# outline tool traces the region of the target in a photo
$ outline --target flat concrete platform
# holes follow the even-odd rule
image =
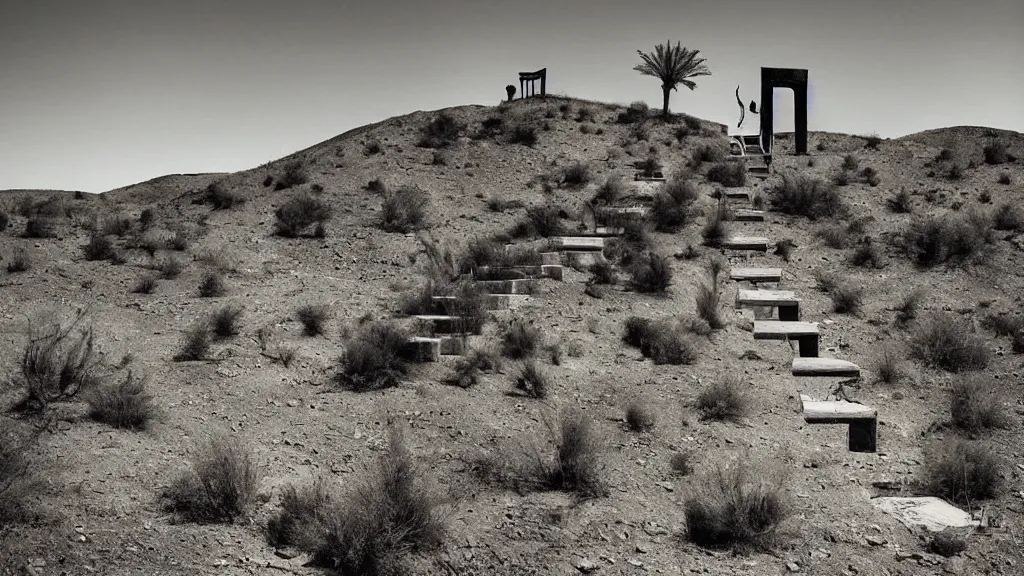
[[[893,516],[907,527],[921,526],[932,532],[940,532],[949,528],[962,528],[977,526],[981,523],[973,519],[972,515],[936,497],[880,497],[872,500],[873,504],[881,510]]]
[[[734,211],[734,221],[762,222],[765,218],[765,212],[758,210],[751,210],[742,209]]]
[[[738,236],[724,240],[722,244],[722,248],[734,250],[746,250],[767,252],[769,243],[768,239],[763,237],[750,237]]]
[[[738,188],[726,188],[722,190],[722,194],[727,198],[732,199],[749,199],[750,193],[744,189]]]
[[[560,237],[555,239],[555,245],[564,250],[591,251],[601,251],[604,247],[604,238],[600,237]]]
[[[819,357],[813,358],[795,357],[792,363],[792,374],[795,376],[822,376],[845,377],[860,377],[860,367],[852,362],[831,358],[823,358]]]
[[[828,424],[839,423],[845,423],[856,420],[873,419],[877,418],[877,410],[859,403],[844,401],[816,401],[805,395],[801,395],[801,400],[805,421],[809,423],[824,423]]]
[[[774,307],[795,306],[802,302],[796,297],[795,292],[786,290],[747,290],[741,289],[737,291],[736,301],[737,305]]]
[[[730,279],[738,281],[748,281],[754,283],[762,282],[777,283],[781,282],[782,272],[782,268],[732,268],[730,271]]]
[[[785,340],[799,337],[819,335],[818,327],[816,323],[806,322],[787,322],[771,320],[756,320],[754,323],[753,334],[755,340]]]
[[[476,281],[476,283],[485,293],[492,294],[530,294],[536,282],[536,279],[523,279],[521,280],[486,280]]]

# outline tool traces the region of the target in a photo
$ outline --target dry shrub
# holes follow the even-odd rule
[[[480,349],[473,349],[457,361],[452,374],[446,381],[461,388],[469,388],[474,386],[478,383],[480,375],[485,372],[489,372],[499,369],[501,364],[499,356],[490,350]]]
[[[1003,203],[996,208],[993,214],[993,225],[996,230],[1017,232],[1024,231],[1024,211],[1019,206],[1009,203]]]
[[[129,370],[124,378],[113,384],[104,385],[94,389],[85,397],[89,407],[89,415],[93,420],[108,424],[118,429],[141,430],[146,429],[155,415],[156,410],[152,395],[147,391],[145,377],[135,377]]]
[[[244,203],[245,199],[238,194],[227,190],[221,182],[213,182],[207,186],[204,192],[205,200],[207,203],[211,204],[214,210],[231,209]]]
[[[688,539],[704,548],[765,549],[772,545],[779,526],[793,511],[787,494],[789,490],[781,473],[756,467],[745,460],[738,460],[728,467],[718,466],[699,483],[695,484],[684,502],[684,512]]]
[[[592,199],[592,203],[596,205],[613,205],[625,194],[626,190],[625,184],[620,176],[611,174],[599,188]]]
[[[984,146],[983,151],[984,159],[986,164],[995,165],[1003,164],[1010,161],[1010,157],[1007,145],[1001,141],[996,141]]]
[[[716,330],[724,327],[725,323],[719,312],[719,308],[721,297],[721,292],[719,288],[719,277],[724,267],[724,263],[720,260],[713,260],[708,268],[707,280],[698,285],[697,293],[695,297],[697,313],[701,319],[705,321],[711,329]]]
[[[322,523],[312,555],[312,564],[338,571],[342,574],[380,576],[406,573],[405,562],[407,553],[432,549],[442,545],[446,536],[446,521],[438,509],[444,502],[435,495],[422,470],[417,464],[398,430],[392,426],[388,448],[373,465],[366,468],[347,493],[335,501],[331,498],[321,505],[327,509],[316,523]]]
[[[906,191],[907,190],[902,188],[886,201],[887,206],[892,212],[899,213],[911,213],[913,209],[912,199],[910,193]]]
[[[801,174],[784,173],[782,181],[776,184],[769,194],[769,201],[772,208],[786,214],[805,216],[813,220],[820,218],[844,216],[849,210],[835,186],[828,182],[819,178]]]
[[[27,433],[20,429],[6,427],[0,434],[0,526],[7,528],[18,522],[29,520],[32,515],[34,504],[33,500],[38,493],[39,479],[37,472],[29,455],[29,450],[35,442],[39,433]]]
[[[952,424],[962,430],[974,433],[989,429],[1006,428],[1010,426],[1011,422],[1008,415],[1005,411],[997,390],[992,382],[979,375],[971,375],[957,379],[953,384],[950,391],[950,411]]]
[[[316,225],[320,228],[333,217],[333,209],[326,202],[312,195],[304,194],[286,202],[275,211],[275,233],[280,236],[291,238],[297,237],[308,231],[310,227]]]
[[[409,337],[408,333],[391,322],[370,322],[361,326],[355,337],[346,342],[345,351],[341,361],[342,365],[338,378],[341,385],[354,391],[361,392],[397,386],[401,380],[410,371]]]
[[[589,166],[585,163],[577,161],[571,164],[564,169],[562,173],[561,184],[572,187],[581,187],[592,181],[592,175]]]
[[[25,238],[32,238],[39,239],[56,237],[55,225],[52,218],[43,216],[33,216],[27,220],[25,228],[22,236]]]
[[[865,267],[869,267],[877,269],[884,267],[884,260],[876,244],[872,241],[870,237],[865,237],[856,247],[850,256],[850,263],[855,266]]]
[[[330,311],[328,306],[324,304],[307,304],[296,309],[295,314],[296,318],[303,326],[305,336],[319,336],[325,333],[326,324],[330,317]]]
[[[223,296],[226,292],[226,287],[223,275],[215,271],[207,271],[203,276],[199,286],[199,293],[201,297],[216,297]]]
[[[696,170],[704,163],[715,163],[723,161],[726,155],[724,150],[718,146],[713,146],[706,144],[702,144],[693,151],[690,164],[692,168]]]
[[[185,520],[198,523],[228,523],[246,515],[255,501],[260,479],[260,468],[254,453],[236,438],[225,434],[215,434],[201,443],[192,459],[190,469],[176,479],[163,494],[167,510],[178,514]]]
[[[133,293],[144,294],[150,294],[156,290],[158,284],[157,279],[151,275],[145,275],[139,279],[132,291]]]
[[[645,432],[651,430],[655,425],[656,419],[654,414],[645,403],[638,400],[633,400],[627,406],[625,412],[625,418],[630,430],[638,432]]]
[[[274,187],[275,191],[279,191],[303,184],[308,181],[308,177],[300,160],[296,159],[285,163],[283,167],[283,172],[278,176]]]
[[[1002,485],[1001,470],[1001,462],[988,446],[980,442],[972,442],[954,438],[935,443],[925,453],[925,462],[922,469],[923,481],[932,494],[959,503],[970,504],[979,500],[994,498],[1000,493]]]
[[[29,324],[29,340],[22,354],[19,382],[25,389],[26,395],[16,408],[35,412],[42,411],[49,403],[71,399],[81,392],[88,392],[100,383],[101,355],[95,347],[92,325],[85,324],[88,316],[81,309],[68,323],[54,322],[37,329]]]
[[[911,356],[920,360],[928,366],[945,370],[949,372],[958,372],[983,369],[987,366],[990,354],[984,340],[973,334],[966,322],[960,322],[950,314],[933,314],[918,325],[910,339],[910,350]]]
[[[696,351],[693,343],[688,336],[686,326],[673,324],[667,321],[655,321],[645,318],[633,316],[626,319],[622,340],[628,345],[638,348],[644,356],[652,359],[655,364],[683,365],[693,363],[696,359]]]
[[[669,461],[670,467],[673,473],[682,476],[687,476],[692,473],[693,469],[692,461],[692,454],[687,451],[685,452],[676,452],[672,454]]]
[[[380,224],[383,231],[405,233],[427,228],[427,210],[430,204],[430,196],[426,191],[414,186],[404,186],[393,192],[386,192],[383,200]]]
[[[9,262],[7,264],[7,269],[8,273],[19,273],[27,271],[31,268],[31,258],[27,250],[23,247],[17,247],[14,251]]]
[[[849,279],[845,279],[840,281],[830,292],[834,312],[838,313],[859,314],[863,299],[863,288],[850,283]]]
[[[209,350],[210,344],[209,325],[204,321],[197,321],[183,334],[182,347],[178,354],[173,357],[174,361],[193,361],[205,359]]]
[[[326,526],[326,521],[330,513],[337,505],[337,499],[324,478],[320,477],[313,482],[300,487],[293,484],[286,485],[282,490],[281,509],[268,520],[267,527],[268,542],[275,547],[293,546],[301,550],[314,550]]]
[[[441,114],[429,122],[423,129],[423,134],[416,146],[427,148],[440,148],[449,146],[455,142],[458,138],[460,133],[464,131],[466,127],[453,116],[442,112]]]
[[[943,531],[934,535],[928,544],[928,551],[947,558],[955,556],[967,550],[967,541],[953,533]]]
[[[534,398],[544,399],[548,396],[551,388],[550,379],[546,372],[532,359],[523,363],[521,367],[514,377],[514,382],[515,388],[524,394]]]
[[[729,235],[729,230],[727,222],[725,219],[726,213],[726,209],[724,203],[720,202],[709,214],[702,230],[702,235],[705,246],[719,248]]]
[[[665,292],[671,285],[672,277],[671,261],[666,257],[650,251],[645,257],[641,257],[630,268],[630,284],[636,292],[647,293]]]
[[[501,344],[501,352],[503,356],[513,359],[523,359],[533,356],[540,347],[543,337],[540,329],[520,318],[514,318],[508,325],[502,335]]]
[[[524,231],[528,231],[527,236],[539,236],[544,238],[548,238],[554,236],[558,236],[564,233],[564,228],[561,221],[562,210],[556,206],[547,205],[545,206],[531,206],[526,209],[525,219],[521,221],[519,225]]]
[[[749,402],[742,388],[742,381],[736,374],[727,374],[720,379],[705,387],[699,394],[696,400],[696,408],[701,414],[701,418],[705,420],[722,420],[738,421],[746,414]]]
[[[211,316],[209,323],[214,335],[220,338],[229,338],[238,334],[240,327],[240,320],[243,310],[240,306],[234,305],[227,305],[214,312]]]
[[[113,243],[109,237],[95,233],[90,236],[88,243],[83,246],[83,253],[87,261],[111,260],[115,258],[116,254],[115,248]]]
[[[879,357],[876,361],[875,368],[879,381],[888,384],[892,384],[898,382],[903,376],[899,358],[889,347],[885,347]]]
[[[588,281],[588,284],[595,285],[612,285],[616,284],[617,279],[614,267],[611,263],[601,260],[590,266],[591,277]]]
[[[746,183],[746,176],[747,170],[745,164],[739,161],[728,161],[717,163],[708,170],[706,176],[709,182],[721,184],[726,187],[743,187]]]
[[[988,245],[994,241],[994,221],[990,215],[974,210],[961,214],[952,214],[944,216],[930,216],[914,218],[902,232],[903,245],[906,252],[919,266],[928,267],[949,262],[965,262],[984,259]]]
[[[896,319],[898,323],[905,324],[917,318],[918,310],[923,299],[926,293],[923,288],[917,287],[902,298],[895,309],[897,315]]]

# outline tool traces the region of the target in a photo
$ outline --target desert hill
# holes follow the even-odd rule
[[[778,574],[1016,574],[1024,563],[1014,536],[1022,532],[1022,375],[1024,259],[1024,139],[1020,133],[958,126],[888,140],[812,131],[807,156],[792,155],[792,136],[778,133],[770,174],[763,180],[734,166],[722,125],[681,114],[667,122],[640,108],[551,97],[413,113],[353,130],[264,166],[232,174],[171,175],[97,195],[8,191],[1,195],[0,360],[10,376],[0,421],[9,441],[37,436],[20,455],[32,474],[15,475],[15,465],[0,465],[0,510],[12,510],[0,531],[0,574],[318,574],[309,545],[267,540],[268,521],[277,527],[289,486],[307,486],[319,477],[340,494],[358,485],[387,446],[389,423],[396,423],[430,493],[444,497],[446,536],[404,559],[414,574]],[[359,367],[347,363],[366,328],[386,321],[425,336],[424,328],[400,313],[432,277],[442,288],[446,264],[424,245],[450,251],[456,263],[504,261],[486,248],[511,243],[529,259],[557,250],[545,236],[594,237],[603,208],[647,206],[643,223],[603,222],[627,235],[605,238],[599,270],[563,259],[561,280],[542,278],[507,310],[493,310],[468,347],[500,355],[505,333],[518,317],[537,333],[532,365],[542,374],[516,388],[529,361],[506,357],[499,367],[471,371],[472,386],[448,382],[467,354],[411,364],[395,385],[355,392]],[[47,311],[65,319],[84,306],[96,338],[95,390],[142,375],[156,414],[143,431],[122,430],[90,416],[90,391],[55,397],[41,410],[27,410],[24,355],[30,329],[44,327]],[[241,440],[260,462],[260,480],[243,513],[200,521],[164,505],[203,439],[216,432]],[[781,267],[780,288],[798,295],[800,320],[819,323],[821,356],[854,362],[861,377],[800,378],[790,372],[797,343],[755,340],[751,331],[770,311],[733,306],[741,286],[728,272],[740,267]],[[945,557],[930,531],[906,525],[873,505],[873,497],[935,494],[980,517],[986,527],[952,529],[947,540],[966,543],[966,552]],[[801,393],[825,400],[838,394],[878,410],[878,452],[848,452],[845,425],[807,425],[801,412]],[[563,461],[557,481],[531,482],[531,445],[545,463],[571,408],[591,427],[595,457],[578,466],[595,474],[594,485],[572,481]],[[697,541],[693,504],[731,497],[761,505],[723,523],[760,529],[719,548]],[[970,489],[935,487],[935,462],[958,445],[971,463]],[[212,314],[234,310],[233,327],[188,360],[187,346]],[[721,327],[713,329],[697,309],[716,258],[725,268],[713,285]],[[656,345],[631,347],[622,336],[630,317],[654,320]],[[747,477],[728,477],[733,494],[709,494],[717,464],[747,463]],[[767,252],[721,249],[722,234],[767,238]],[[307,336],[297,311],[308,305],[307,316],[325,310],[324,332]],[[763,222],[730,220],[746,208],[765,210]],[[283,234],[279,214],[310,217]],[[665,173],[666,183],[633,180],[643,170]],[[30,488],[6,489],[5,478],[37,479]],[[936,325],[951,327],[937,339],[926,336]],[[949,409],[957,397],[972,418]]]

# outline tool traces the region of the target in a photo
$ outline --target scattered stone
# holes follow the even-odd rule
[[[579,559],[575,565],[576,569],[585,574],[591,573],[597,570],[599,567],[593,560],[587,559]]]
[[[786,564],[786,567],[789,572],[800,572],[801,569],[798,563],[794,562],[790,562]]]
[[[887,544],[887,540],[871,536],[866,537],[866,541],[869,545],[874,546],[883,546]]]

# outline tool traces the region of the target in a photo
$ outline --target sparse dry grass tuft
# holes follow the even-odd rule
[[[53,322],[38,329],[29,324],[29,340],[23,351],[18,382],[25,389],[25,398],[18,404],[17,409],[35,412],[44,410],[50,403],[70,399],[81,393],[88,393],[102,382],[100,372],[102,357],[95,345],[94,332],[85,312],[80,311],[68,322]]]
[[[951,420],[954,426],[967,432],[976,433],[989,429],[1006,428],[1011,425],[1011,421],[1004,409],[999,395],[993,383],[981,375],[973,374],[956,379],[950,390],[950,406]]]
[[[1000,493],[1003,482],[1000,475],[1002,466],[998,458],[985,443],[967,441],[954,438],[935,443],[925,453],[925,462],[922,469],[923,481],[933,494],[957,503],[972,504],[984,499],[994,498]]]
[[[330,308],[325,304],[306,304],[296,309],[295,314],[296,318],[303,326],[305,336],[319,336],[325,333],[326,324],[330,317]]]
[[[749,402],[742,388],[742,382],[738,375],[732,374],[727,374],[706,387],[699,394],[696,401],[696,408],[701,414],[701,418],[707,420],[720,420],[738,421],[746,414]]]
[[[646,404],[634,398],[627,406],[625,410],[625,418],[630,430],[637,432],[645,432],[654,428],[656,421],[655,415]]]
[[[175,480],[163,495],[167,510],[178,514],[185,520],[198,523],[229,523],[247,514],[254,503],[260,480],[260,468],[254,453],[236,438],[225,434],[215,434],[201,443],[192,459],[190,469]]]
[[[420,188],[413,186],[404,186],[393,192],[386,192],[382,204],[381,219],[380,224],[382,229],[389,232],[406,233],[427,228],[427,211],[430,205],[430,195]]]
[[[409,333],[390,322],[382,322],[372,321],[362,325],[356,335],[346,342],[338,379],[342,386],[357,392],[369,391],[397,386],[410,370],[409,363],[412,359],[408,352]]]
[[[93,420],[105,423],[119,429],[140,430],[146,429],[155,415],[156,409],[153,403],[153,397],[147,390],[145,378],[135,376],[129,370],[124,378],[113,384],[104,385],[94,389],[85,397],[89,407],[89,415]]]
[[[324,201],[314,196],[307,194],[303,194],[287,201],[275,211],[275,234],[288,238],[298,237],[304,233],[308,233],[308,229],[313,226],[322,228],[333,216],[333,209]]]
[[[953,373],[986,368],[990,354],[984,340],[973,334],[967,324],[959,321],[950,314],[933,314],[918,325],[911,337],[910,344],[911,356],[920,360],[930,367],[939,368]]]

